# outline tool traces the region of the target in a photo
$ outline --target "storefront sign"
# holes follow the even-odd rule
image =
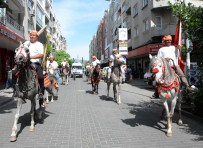
[[[158,52],[158,50],[164,45],[160,44],[151,44],[149,45],[150,51],[150,52],[154,53],[152,52]]]
[[[3,36],[15,42],[20,43],[18,42],[23,41],[23,39],[14,33],[10,31],[4,27],[0,25],[0,36]]]

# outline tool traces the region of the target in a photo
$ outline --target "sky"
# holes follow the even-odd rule
[[[109,6],[109,2],[105,0],[54,0],[53,7],[56,17],[59,22],[61,26],[61,31],[62,35],[66,37],[67,45],[67,52],[70,54],[71,58],[80,59],[89,60],[89,45],[91,41],[97,30],[99,24],[104,14],[104,12]]]

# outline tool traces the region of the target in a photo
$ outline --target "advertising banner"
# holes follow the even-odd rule
[[[119,30],[119,53],[122,55],[127,55],[128,53],[128,33],[127,28],[119,28],[118,32]]]

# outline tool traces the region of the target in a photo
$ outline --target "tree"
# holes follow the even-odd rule
[[[69,63],[70,64],[72,64],[71,58],[69,54],[63,50],[57,50],[52,53],[55,55],[55,59],[58,64],[61,64],[65,57]]]
[[[170,3],[170,5],[175,16],[177,16],[182,22],[183,33],[185,34],[186,38],[188,38],[192,41],[193,45],[193,50],[191,55],[191,59],[196,59],[194,60],[198,62],[198,65],[202,71],[203,69],[203,59],[202,61],[203,53],[203,8],[201,7],[196,7],[190,3],[187,5],[184,3],[177,2],[173,4]],[[199,89],[194,96],[194,102],[195,106],[194,111],[195,114],[198,114],[203,116],[203,109],[202,111],[203,105],[203,85],[202,76],[200,76],[199,81]]]
[[[190,3],[187,4],[187,5],[184,3],[177,2],[173,4],[170,3],[171,9],[172,7],[173,14],[179,18],[182,22],[183,33],[184,33],[186,38],[188,38],[192,41],[193,45],[192,57],[198,62],[199,66],[203,67],[202,66],[203,47],[203,8],[201,7],[196,7]]]

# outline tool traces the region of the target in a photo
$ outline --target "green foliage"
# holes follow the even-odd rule
[[[194,111],[193,110],[194,114],[195,114],[199,115],[203,117],[203,108],[202,110],[203,106],[203,88],[202,88],[196,92],[193,98],[194,98],[194,102],[193,100],[195,106]]]
[[[47,42],[47,49],[46,56],[47,58],[50,54],[52,50],[52,46],[50,42]]]
[[[63,61],[65,57],[69,63],[70,65],[71,63],[71,59],[69,54],[63,50],[57,50],[52,53],[55,55],[55,61],[59,64],[61,64]]]
[[[201,7],[196,7],[190,3],[187,5],[184,3],[177,2],[173,4],[170,3],[171,9],[172,7],[173,14],[179,18],[182,22],[182,26],[184,35],[192,41],[193,45],[193,49],[191,58],[196,59],[194,60],[198,62],[198,67],[199,65],[200,69],[203,69],[203,59],[202,61],[203,53],[203,8]],[[203,109],[202,111],[203,105],[203,87],[202,83],[198,86],[199,90],[194,95],[194,102],[195,106],[194,111],[195,114],[198,114],[203,116]]]
[[[201,7],[196,7],[190,3],[187,5],[184,3],[177,2],[172,5],[170,2],[171,9],[172,7],[173,14],[179,18],[182,22],[183,33],[185,34],[187,38],[189,38],[192,42],[194,47],[194,51],[199,53],[195,55],[195,60],[200,64],[202,61],[203,51],[202,53],[203,47],[203,8]]]

